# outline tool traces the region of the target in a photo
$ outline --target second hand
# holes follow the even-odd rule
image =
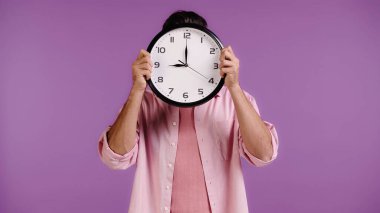
[[[191,67],[187,64],[186,64],[180,60],[177,60],[184,65],[184,66],[189,68],[197,73],[207,79],[208,79],[208,78],[197,71]]]

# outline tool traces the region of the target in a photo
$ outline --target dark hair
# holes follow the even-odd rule
[[[163,30],[170,28],[171,28],[184,24],[188,23],[192,24],[196,24],[201,26],[207,28],[207,23],[205,19],[203,17],[192,11],[189,11],[179,10],[173,13],[168,17],[163,25]]]

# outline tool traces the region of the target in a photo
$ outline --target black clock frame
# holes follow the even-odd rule
[[[200,100],[194,102],[184,103],[175,101],[168,98],[164,95],[160,93],[156,87],[154,85],[151,79],[146,80],[151,89],[160,99],[169,104],[179,107],[191,107],[203,104],[207,102],[213,98],[222,88],[224,84],[224,82],[225,74],[221,79],[217,86],[215,90],[207,96]],[[153,39],[148,46],[147,51],[150,52],[154,46],[157,41],[164,35],[170,31],[181,28],[193,28],[201,31],[208,35],[216,42],[220,49],[221,51],[223,47],[223,46],[219,38],[210,30],[206,28],[196,24],[192,24],[188,23],[190,24],[184,24],[174,27],[163,30],[158,33]]]

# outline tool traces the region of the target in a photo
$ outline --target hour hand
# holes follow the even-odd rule
[[[172,65],[168,65],[170,66],[179,67],[185,67],[185,64],[176,64]]]

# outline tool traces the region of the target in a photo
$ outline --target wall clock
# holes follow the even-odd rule
[[[210,30],[201,26],[192,24],[185,24],[174,28],[164,30],[158,33],[149,44],[147,51],[150,52],[153,65],[151,77],[147,82],[154,93],[162,100],[169,104],[181,107],[190,107],[202,104],[213,98],[220,90],[224,83],[224,77],[220,77],[219,61],[220,53],[223,46],[217,36]]]

